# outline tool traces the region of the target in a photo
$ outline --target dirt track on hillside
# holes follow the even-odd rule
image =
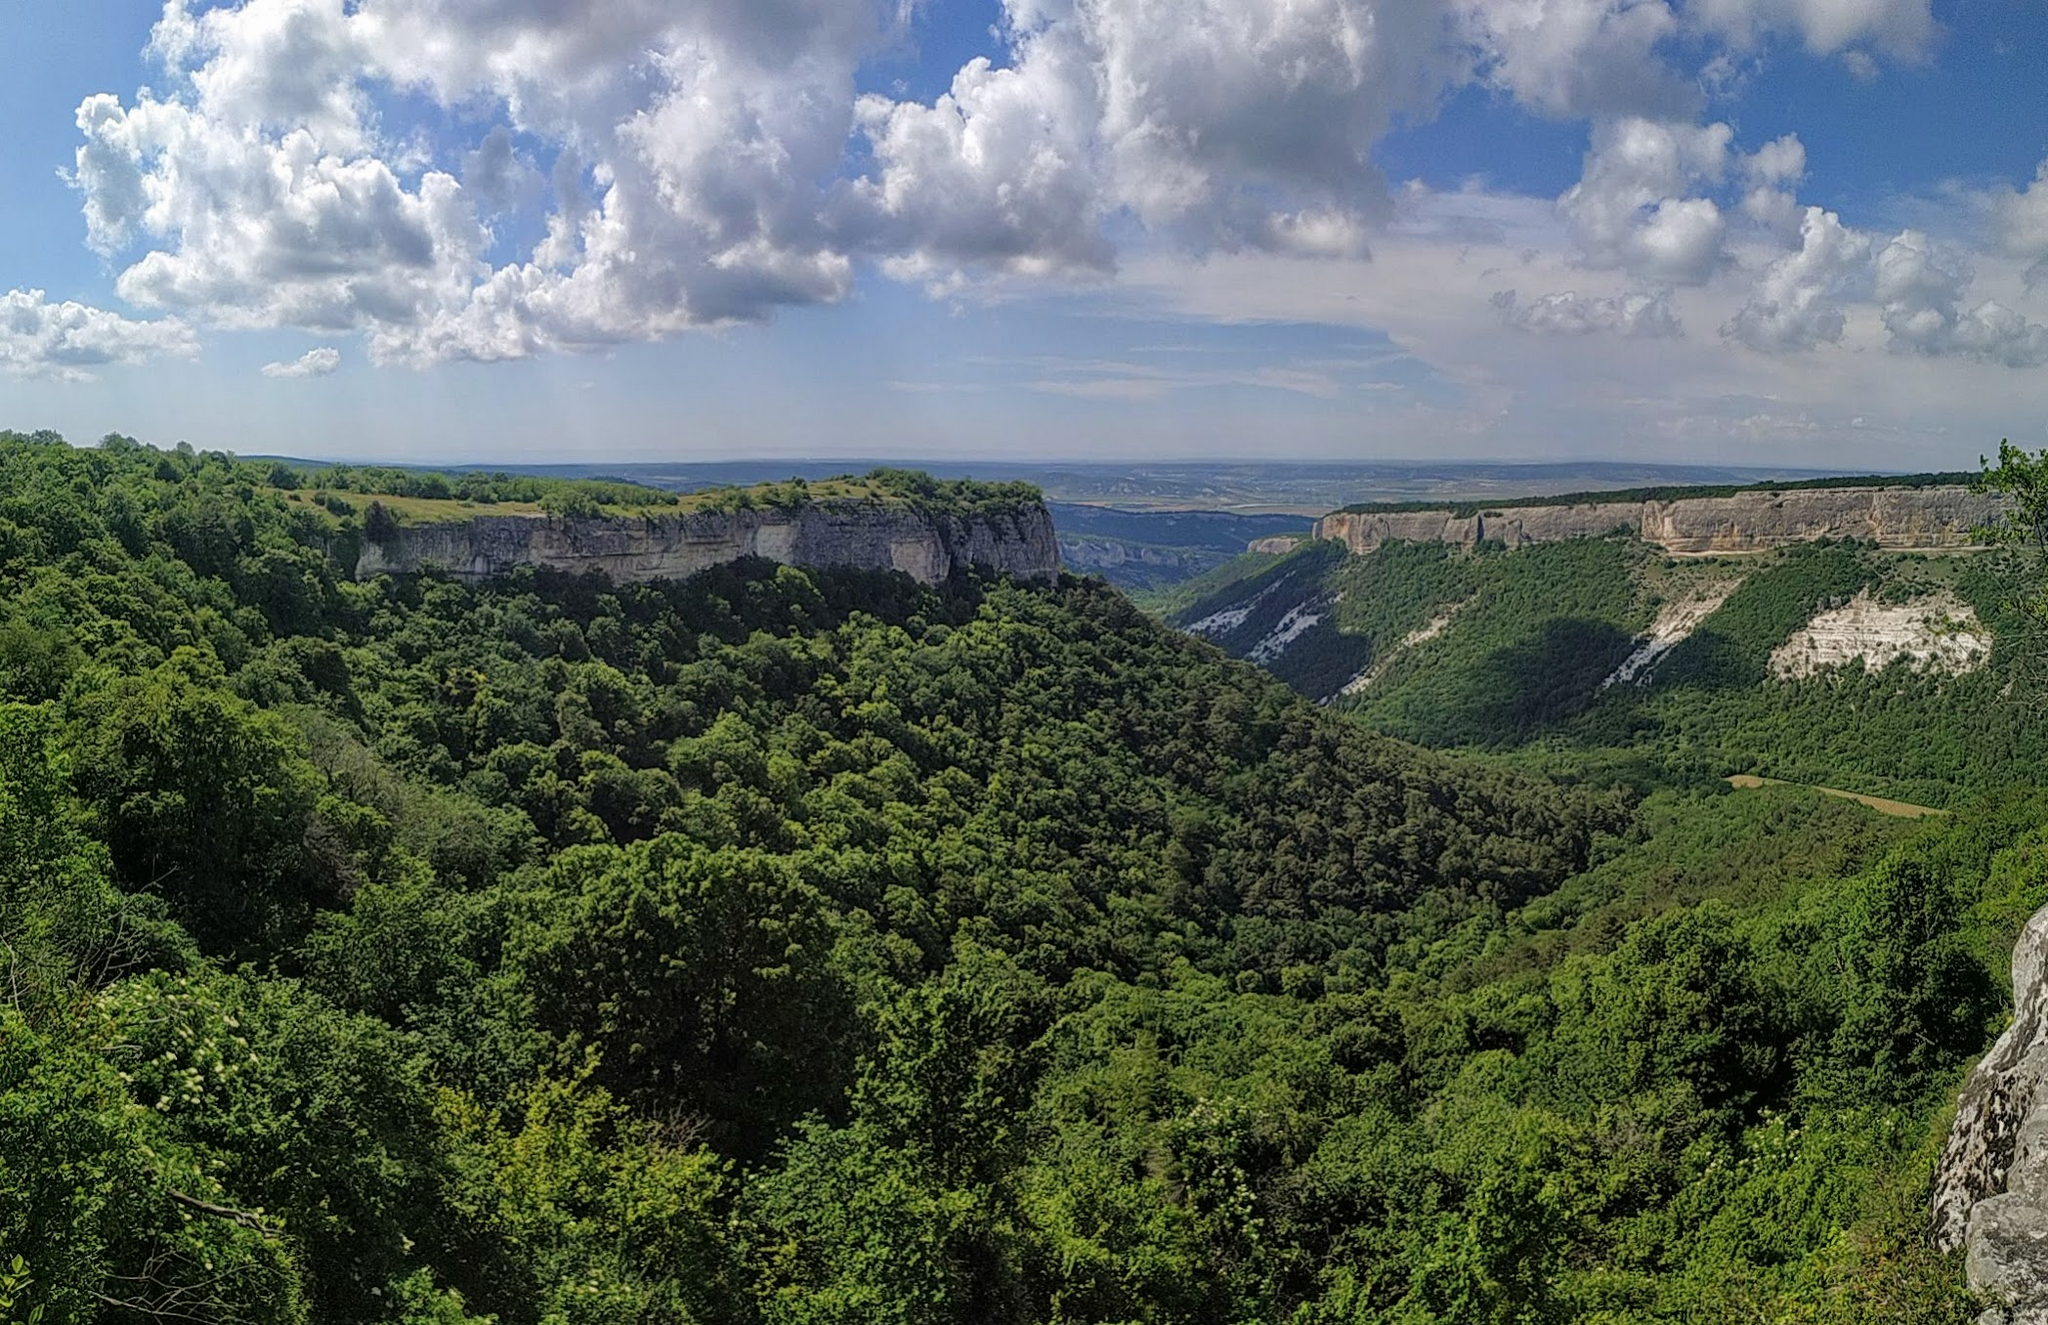
[[[1947,810],[1882,798],[1814,784],[1802,784],[1752,775],[1732,775],[1725,779],[1732,786],[1739,789],[1754,789],[1769,785],[1782,786],[1799,786],[1822,794],[1855,801],[1883,814],[1906,818],[1919,818],[1949,814]]]

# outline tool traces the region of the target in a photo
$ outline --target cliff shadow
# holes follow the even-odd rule
[[[1650,686],[1661,689],[1688,688],[1698,690],[1753,689],[1767,680],[1769,651],[1739,640],[1711,626],[1704,626],[1678,645],[1647,677]]]
[[[1467,739],[1483,744],[1517,743],[1559,727],[1589,707],[1598,697],[1600,684],[1627,658],[1637,644],[1634,637],[1610,622],[1578,618],[1557,618],[1546,621],[1533,637],[1493,651],[1469,676],[1455,707],[1455,720],[1468,729]]]

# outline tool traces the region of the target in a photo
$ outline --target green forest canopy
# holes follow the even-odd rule
[[[412,467],[315,463],[279,458],[240,459],[223,452],[196,452],[186,444],[160,454],[120,434],[109,434],[95,448],[101,454],[124,455],[143,450],[158,457],[154,476],[170,481],[179,475],[178,459],[211,469],[243,501],[278,499],[293,505],[309,504],[336,517],[344,529],[374,522],[376,510],[386,512],[394,523],[428,523],[464,520],[487,514],[595,516],[649,515],[754,509],[798,509],[816,502],[847,502],[897,506],[969,516],[1012,513],[1040,504],[1041,493],[1029,483],[936,478],[918,471],[881,467],[864,474],[707,488],[682,494],[621,480],[596,478],[570,479],[472,469],[447,472]],[[0,441],[37,446],[65,445],[63,437],[46,430],[28,434],[0,431]]]
[[[1917,828],[1795,791],[1664,790],[1640,801],[1432,755],[1322,712],[1255,670],[1154,624],[1100,582],[948,584],[742,562],[684,582],[625,586],[532,571],[477,589],[432,576],[354,583],[330,557],[331,521],[264,489],[232,458],[0,436],[0,1114],[0,1312],[44,1321],[981,1322],[1968,1320],[1956,1265],[1925,1250],[1920,1203],[1944,1097],[1996,1018],[1999,955],[2048,888],[2039,799],[2001,798]]]

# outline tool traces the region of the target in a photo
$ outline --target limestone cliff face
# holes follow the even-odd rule
[[[1754,552],[1827,538],[1855,538],[1898,549],[1965,547],[1976,542],[1975,530],[1996,521],[2004,510],[2001,497],[1949,486],[1920,488],[1847,487],[1745,492],[1728,496],[1554,506],[1502,507],[1464,516],[1453,510],[1391,513],[1335,513],[1318,522],[1315,536],[1345,542],[1354,553],[1369,553],[1389,541],[1443,542],[1467,547],[1493,539],[1510,547],[1627,532],[1676,553]]]
[[[858,502],[822,502],[794,510],[754,510],[639,517],[561,517],[481,515],[465,522],[403,526],[396,537],[382,544],[364,542],[356,572],[359,579],[438,567],[463,580],[480,582],[526,564],[574,572],[596,570],[622,582],[681,578],[749,556],[797,566],[902,571],[929,585],[971,565],[1030,580],[1056,577],[1060,563],[1050,514],[1041,504],[1002,514],[971,517],[923,513],[904,507]]]
[[[1934,1241],[1944,1251],[1965,1248],[1968,1286],[1999,1303],[1979,1317],[1983,1325],[2048,1325],[2048,979],[2048,907],[2031,917],[2014,951],[2013,976],[2015,1009],[2012,1024],[1970,1076],[1961,1095],[1956,1119],[1936,1174],[1932,1212]]]

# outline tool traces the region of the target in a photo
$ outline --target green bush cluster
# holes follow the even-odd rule
[[[609,506],[632,508],[674,506],[681,499],[674,493],[623,481],[596,479],[567,479],[499,472],[467,471],[448,473],[385,466],[337,465],[299,470],[279,462],[271,467],[265,482],[278,489],[329,489],[369,496],[392,496],[468,502],[483,506],[505,503],[535,503],[567,514]]]

